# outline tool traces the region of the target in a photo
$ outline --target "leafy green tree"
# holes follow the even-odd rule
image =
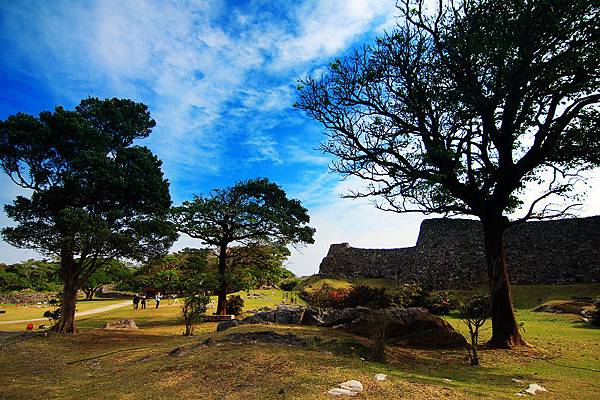
[[[0,264],[0,291],[4,291],[30,289],[37,291],[58,291],[61,285],[60,270],[60,265],[54,262],[40,261],[31,259],[23,262],[9,265]]]
[[[110,260],[94,271],[86,281],[82,285],[82,289],[86,296],[86,300],[92,300],[94,295],[105,285],[112,284],[116,284],[130,279],[133,272],[131,268],[124,263],[117,260]]]
[[[138,290],[147,287],[152,287],[163,293],[170,292],[176,292],[182,295],[194,295],[204,291],[210,290],[215,284],[214,272],[209,263],[210,250],[204,249],[192,249],[186,248],[179,252],[169,254],[146,263],[136,274],[135,279],[135,285]]]
[[[96,270],[112,259],[123,258],[141,260],[164,253],[176,238],[176,232],[166,218],[171,204],[168,182],[162,177],[161,163],[148,148],[132,144],[134,140],[147,137],[155,125],[145,105],[128,100],[87,98],[81,101],[72,112],[57,106],[54,112],[41,112],[37,118],[20,112],[0,122],[0,165],[16,185],[32,190],[30,199],[19,195],[11,205],[5,205],[6,214],[16,222],[16,226],[2,229],[2,236],[8,242],[18,247],[34,249],[59,259],[64,286],[63,290],[61,319],[54,328],[60,333],[75,332],[74,317],[77,292]]]
[[[333,62],[325,75],[300,80],[297,107],[324,125],[328,139],[321,148],[336,157],[331,169],[344,175],[357,177],[369,183],[363,189],[348,194],[354,198],[374,196],[376,207],[391,211],[473,215],[479,218],[483,226],[491,302],[492,334],[489,346],[505,348],[527,344],[520,335],[514,314],[503,240],[505,230],[509,225],[533,218],[551,218],[565,215],[574,204],[551,205],[553,199],[577,201],[578,195],[572,191],[581,171],[600,165],[600,97],[599,88],[600,42],[598,38],[598,3],[587,0],[474,0],[440,1],[438,9],[425,10],[423,0],[399,0],[398,5],[400,16],[397,29],[346,58]],[[538,198],[526,204],[523,195],[542,191]]]
[[[283,279],[288,278],[294,275],[282,265],[291,253],[285,246],[269,245],[250,245],[248,246],[233,246],[228,249],[227,258],[227,271],[229,275],[228,281],[231,281],[228,293],[234,292],[240,290],[249,290],[265,286],[271,287],[277,285]]]
[[[216,189],[206,196],[196,196],[193,201],[186,201],[181,206],[174,209],[174,218],[180,231],[207,244],[216,248],[218,252],[218,268],[219,286],[217,290],[218,298],[217,314],[226,314],[228,248],[231,244],[246,245],[277,245],[313,243],[314,229],[308,226],[309,218],[307,211],[298,200],[288,199],[285,192],[277,185],[266,180],[259,178],[240,182],[225,189]]]

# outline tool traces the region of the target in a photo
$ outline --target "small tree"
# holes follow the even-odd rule
[[[479,365],[478,348],[479,329],[483,326],[490,315],[490,301],[489,296],[483,295],[478,295],[466,299],[459,309],[459,313],[460,317],[468,327],[471,341],[467,347],[471,365],[474,366]]]
[[[180,231],[207,244],[216,248],[218,253],[218,299],[217,314],[225,314],[228,288],[228,248],[233,243],[244,245],[279,245],[313,243],[313,235],[315,230],[307,225],[310,219],[306,210],[298,200],[288,199],[285,192],[277,185],[266,180],[258,178],[238,183],[226,189],[216,189],[207,196],[196,196],[193,201],[186,201],[181,206],[174,209],[173,215]]]
[[[181,307],[180,318],[185,324],[185,329],[184,336],[193,336],[194,324],[200,321],[207,309],[207,306],[210,301],[210,297],[205,295],[193,295],[185,298]]]
[[[48,319],[52,329],[61,318],[62,310],[60,295],[59,293],[59,298],[49,300],[48,304],[53,309],[44,311],[43,317]]]
[[[18,196],[12,204],[5,206],[6,215],[16,222],[16,226],[2,229],[2,236],[9,243],[17,247],[34,249],[59,259],[63,285],[62,311],[60,320],[55,327],[58,332],[71,333],[75,331],[74,316],[78,291],[94,272],[112,259],[121,258],[143,260],[164,253],[176,239],[176,233],[167,219],[171,204],[168,182],[163,177],[160,162],[147,147],[133,145],[134,140],[147,137],[155,125],[145,105],[128,100],[87,98],[71,112],[57,106],[54,112],[41,112],[37,118],[23,113],[18,113],[0,122],[0,165],[14,183],[31,191],[31,198]]]

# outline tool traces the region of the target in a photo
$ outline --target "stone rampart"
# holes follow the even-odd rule
[[[416,281],[431,288],[454,288],[467,286],[471,283],[486,283],[487,279],[484,256],[481,223],[475,220],[441,218],[423,221],[415,247],[392,249],[362,249],[350,247],[347,243],[332,245],[320,268],[320,274],[333,276],[386,278],[404,281]],[[520,224],[507,229],[505,240],[510,279],[514,284],[556,284],[580,282],[600,282],[600,216]]]

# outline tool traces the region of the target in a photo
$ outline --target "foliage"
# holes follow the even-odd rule
[[[344,288],[334,288],[327,284],[323,284],[320,288],[315,289],[311,291],[302,291],[299,295],[300,298],[306,302],[309,306],[319,308],[344,308],[346,305],[349,290]]]
[[[166,219],[171,203],[168,183],[163,176],[160,162],[147,147],[133,145],[134,140],[147,137],[155,125],[145,105],[128,100],[87,98],[81,101],[74,111],[68,111],[59,106],[52,112],[41,112],[37,118],[24,113],[17,113],[0,122],[0,165],[15,184],[32,191],[30,199],[19,195],[11,204],[5,206],[5,212],[17,225],[2,229],[2,237],[13,246],[33,249],[60,259],[63,288],[63,315],[58,330],[62,332],[74,332],[74,307],[77,290],[106,260],[123,258],[142,260],[161,254],[169,247],[176,237],[173,227]]]
[[[28,260],[24,262],[8,265],[0,264],[0,292],[5,292],[26,289],[31,289],[37,291],[59,291],[61,282],[59,267],[60,268],[59,264],[45,261]]]
[[[185,324],[185,329],[184,336],[193,336],[194,324],[200,321],[207,309],[207,306],[210,301],[210,297],[205,295],[193,295],[185,298],[181,307],[180,318]]]
[[[82,289],[86,295],[86,300],[91,300],[96,292],[104,285],[121,283],[131,279],[133,272],[132,268],[125,264],[117,260],[110,260],[94,271],[86,281],[82,285]]]
[[[241,296],[237,295],[232,295],[227,299],[226,312],[229,315],[239,315],[242,313],[244,305],[244,301]]]
[[[471,340],[470,346],[468,348],[471,365],[479,365],[479,359],[477,350],[479,334],[479,330],[490,316],[490,300],[489,296],[483,295],[475,295],[466,299],[459,309],[459,315],[460,317],[468,327]]]
[[[391,301],[394,306],[401,307],[426,307],[428,302],[429,292],[425,291],[420,285],[412,283],[410,284],[401,284],[393,290],[388,291],[391,298]]]
[[[237,246],[229,248],[227,252],[226,269],[227,267],[227,292],[235,292],[241,290],[249,290],[277,286],[282,279],[288,278],[294,275],[290,271],[283,267],[284,261],[289,257],[290,253],[286,246],[278,245],[260,245],[255,244],[246,246]]]
[[[362,306],[374,309],[389,308],[392,304],[392,299],[386,292],[386,288],[376,288],[364,285],[358,285],[356,286],[352,286],[347,295],[344,306],[347,307],[353,307]]]
[[[58,298],[49,300],[48,304],[53,310],[46,310],[43,315],[43,317],[48,319],[52,328],[60,320],[62,312],[62,308],[60,296]]]
[[[447,291],[438,291],[430,294],[425,300],[424,306],[432,313],[438,315],[448,315],[452,310],[456,310],[460,305],[458,301],[455,296],[451,294]]]
[[[301,280],[297,278],[293,277],[292,278],[288,278],[281,282],[280,285],[280,289],[289,292],[293,291],[297,289],[301,282]]]
[[[397,29],[356,51],[354,55],[333,61],[325,74],[300,80],[296,106],[325,127],[327,138],[321,149],[337,158],[331,168],[345,176],[357,177],[367,182],[364,188],[349,193],[348,197],[358,198],[374,196],[377,207],[392,211],[475,215],[482,221],[492,300],[493,336],[490,343],[499,348],[522,344],[514,316],[502,240],[505,229],[511,224],[534,218],[551,218],[567,215],[578,203],[582,193],[574,190],[584,171],[600,165],[600,97],[599,88],[600,41],[596,40],[598,5],[588,0],[561,1],[549,0],[516,1],[484,0],[440,1],[437,8],[424,6],[425,0],[400,0],[397,5],[400,16]],[[511,223],[505,215],[516,215]],[[569,202],[556,205],[555,200]]]
[[[258,250],[261,246],[282,246],[293,244],[313,243],[314,229],[308,226],[309,218],[307,211],[298,200],[288,199],[285,192],[277,185],[263,178],[258,178],[241,182],[224,189],[216,189],[206,196],[196,196],[193,201],[186,201],[179,207],[174,208],[173,217],[180,231],[194,238],[202,240],[205,244],[215,247],[218,251],[218,276],[219,280],[217,313],[222,314],[226,311],[226,296],[228,289],[227,275],[233,273],[236,267],[235,258],[236,250],[229,250],[230,243],[235,243]],[[233,263],[227,263],[231,255]]]
[[[319,308],[343,308],[360,306],[375,309],[381,309],[391,307],[425,307],[429,294],[416,284],[404,284],[391,291],[386,288],[363,285],[353,285],[349,288],[335,288],[326,283],[321,286],[311,291],[302,291],[299,296],[303,300],[311,306]]]

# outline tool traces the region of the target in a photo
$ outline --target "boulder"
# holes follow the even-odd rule
[[[233,319],[235,320],[228,320],[220,322],[217,325],[217,332],[220,332],[228,329],[232,327],[238,326],[241,323],[239,322],[241,321]]]
[[[262,311],[238,321],[226,321],[217,325],[217,332],[222,331],[241,324],[268,324],[272,323],[281,324],[301,324],[302,322],[305,310],[304,308],[297,308],[285,306],[279,306],[274,309],[269,309],[266,311]]]
[[[467,344],[466,339],[447,322],[441,318],[433,315],[426,308],[389,308],[378,312],[379,318],[386,322],[386,339],[388,343],[399,344],[413,347],[436,348],[464,348]],[[346,330],[361,336],[370,337],[373,333],[373,310],[363,307],[335,310],[326,310],[320,317],[324,321],[324,325]]]
[[[463,348],[468,344],[463,336],[459,333],[447,322],[441,318],[433,315],[425,308],[390,308],[383,310],[376,310],[376,315],[387,324],[386,329],[386,338],[389,343],[398,344],[414,347],[437,348]],[[322,326],[345,330],[366,337],[371,337],[374,331],[373,320],[374,310],[364,307],[360,307],[340,309],[328,309],[320,311],[308,308],[296,308],[285,306],[280,306],[275,309],[259,312],[240,321],[228,321],[220,323],[217,327],[217,331],[222,331],[239,324],[267,324],[271,323],[284,324],[296,324]]]
[[[136,324],[134,320],[126,319],[125,320],[121,320],[108,322],[103,326],[103,329],[111,330],[114,329],[139,329]]]

